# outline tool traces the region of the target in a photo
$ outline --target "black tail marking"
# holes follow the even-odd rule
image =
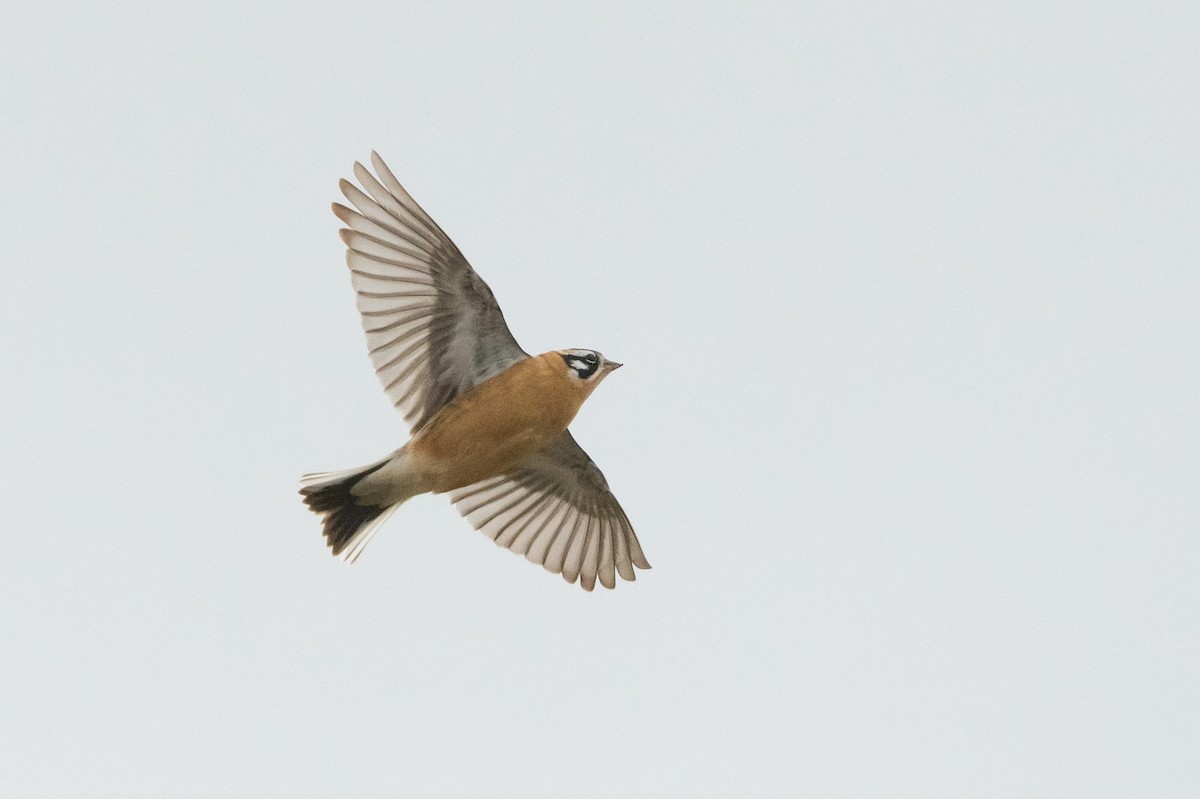
[[[351,491],[357,483],[386,464],[387,460],[336,483],[306,487],[299,489],[309,509],[323,517],[324,536],[335,557],[342,552],[356,532],[386,511],[388,506],[361,504]]]

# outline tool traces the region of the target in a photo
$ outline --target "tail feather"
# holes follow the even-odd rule
[[[323,517],[324,536],[333,554],[349,562],[356,560],[374,532],[401,503],[389,504],[372,504],[364,501],[353,493],[354,487],[362,480],[387,464],[389,459],[385,459],[375,464],[361,469],[305,475],[302,479],[300,492],[307,506],[315,513]]]

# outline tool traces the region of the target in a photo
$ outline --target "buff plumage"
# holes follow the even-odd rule
[[[612,589],[616,576],[635,580],[634,568],[650,568],[631,525],[600,471],[566,429],[597,385],[619,366],[594,350],[558,350],[531,357],[517,345],[489,288],[436,223],[412,199],[379,157],[372,153],[374,173],[355,163],[355,174],[364,189],[342,180],[341,189],[354,208],[336,204],[333,211],[348,226],[341,231],[371,358],[387,394],[413,428],[410,441],[387,457],[360,469],[305,475],[300,492],[311,509],[322,516],[326,539],[334,554],[353,562],[381,524],[407,499],[423,493],[447,493],[469,522],[493,540],[590,591],[597,581]]]

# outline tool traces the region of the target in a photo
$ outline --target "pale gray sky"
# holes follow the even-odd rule
[[[1200,794],[1200,422],[1200,162],[1200,14],[1194,4],[723,4],[426,4],[341,2],[328,4],[16,4],[0,32],[0,264],[0,427],[8,557],[0,568],[0,794],[7,796],[805,796],[841,797],[1183,796]],[[516,337],[528,351],[588,346],[628,365],[594,394],[573,428],[630,513],[654,571],[591,596],[490,544],[438,497],[416,499],[396,513],[353,568],[334,560],[295,491],[300,473],[369,463],[405,440],[368,362],[333,214],[337,180],[375,147],[494,289]]]

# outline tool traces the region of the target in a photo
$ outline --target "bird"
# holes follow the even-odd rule
[[[338,185],[350,206],[335,202],[332,211],[343,224],[341,236],[372,363],[385,392],[410,427],[410,440],[391,454],[364,467],[303,475],[300,492],[307,507],[321,517],[324,537],[334,556],[353,563],[388,516],[414,495],[446,493],[467,522],[499,544],[590,592],[597,583],[614,589],[617,575],[628,582],[636,579],[635,569],[651,569],[627,515],[611,492],[604,475],[567,429],[586,399],[620,364],[591,349],[569,348],[531,356],[514,340],[492,291],[442,229],[411,197],[377,153],[371,152],[373,172],[357,161],[352,168],[359,186],[343,178]]]

